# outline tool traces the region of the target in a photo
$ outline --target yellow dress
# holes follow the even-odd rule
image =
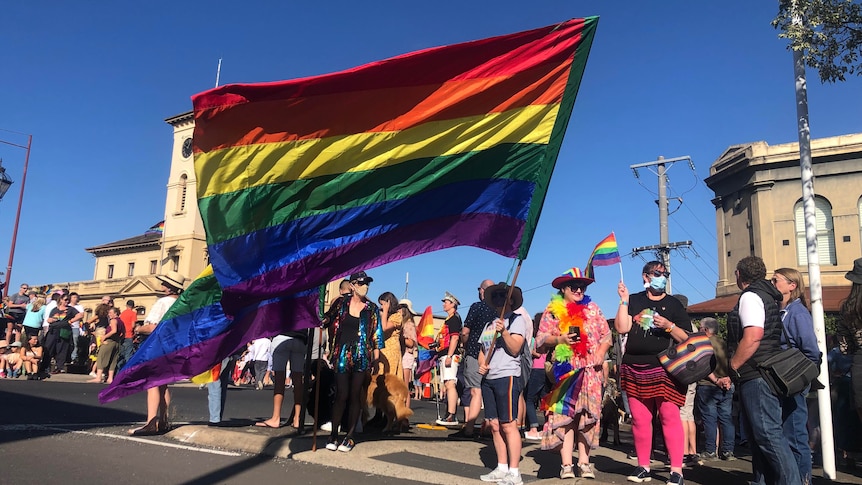
[[[400,313],[397,312],[389,316],[389,323],[394,325],[394,329],[384,342],[385,346],[381,349],[380,356],[381,362],[376,370],[374,374],[378,374],[386,372],[402,377],[402,349],[401,340],[402,318]]]

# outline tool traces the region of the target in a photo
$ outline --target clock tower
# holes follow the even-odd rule
[[[164,216],[164,229],[160,263],[161,268],[160,273],[172,270],[177,271],[193,280],[208,264],[205,234],[196,199],[197,186],[192,153],[193,143],[194,119],[191,111],[165,119],[165,122],[173,127],[173,142]]]

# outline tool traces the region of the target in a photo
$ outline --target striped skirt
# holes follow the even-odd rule
[[[681,386],[674,382],[663,367],[646,364],[622,364],[620,371],[621,388],[626,392],[629,398],[633,397],[641,401],[656,398],[661,398],[682,407],[685,403],[687,386]]]

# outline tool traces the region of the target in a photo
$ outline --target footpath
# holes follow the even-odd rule
[[[477,440],[452,440],[447,437],[455,430],[428,429],[422,424],[432,424],[438,418],[435,401],[412,401],[414,411],[409,432],[388,436],[374,429],[356,435],[356,447],[349,453],[325,450],[327,432],[318,431],[316,438],[317,450],[313,451],[312,421],[308,418],[305,432],[300,434],[293,427],[265,428],[245,425],[218,427],[190,424],[175,427],[164,437],[183,443],[288,459],[371,474],[421,481],[428,483],[446,485],[465,483],[483,483],[477,479],[496,465],[496,456],[490,438]],[[525,483],[557,484],[568,483],[627,484],[626,477],[637,464],[627,456],[633,449],[630,427],[622,423],[620,427],[621,444],[616,446],[606,443],[592,453],[591,459],[596,473],[596,479],[559,480],[560,457],[558,452],[542,451],[538,443],[524,441],[520,469]],[[751,455],[746,449],[740,447],[735,461],[711,460],[684,470],[685,483],[695,485],[723,485],[748,484],[751,477]],[[814,484],[862,484],[862,469],[839,469],[835,481],[826,479],[821,468],[815,467]],[[669,474],[666,455],[657,451],[652,464],[652,483],[663,484]],[[83,381],[85,376],[63,374],[50,380]],[[197,386],[188,382],[178,386]],[[285,403],[293,401],[286,395]]]

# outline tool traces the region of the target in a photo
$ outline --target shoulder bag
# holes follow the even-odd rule
[[[779,352],[756,365],[762,377],[776,396],[789,397],[801,392],[816,380],[819,375],[818,366],[807,357],[798,349],[789,345],[790,340],[782,323],[782,330],[788,343],[788,349]]]
[[[688,385],[704,378],[712,372],[716,365],[714,350],[707,335],[703,332],[690,333],[686,341],[674,344],[672,339],[669,348],[658,355],[659,362],[674,380],[684,385]]]

